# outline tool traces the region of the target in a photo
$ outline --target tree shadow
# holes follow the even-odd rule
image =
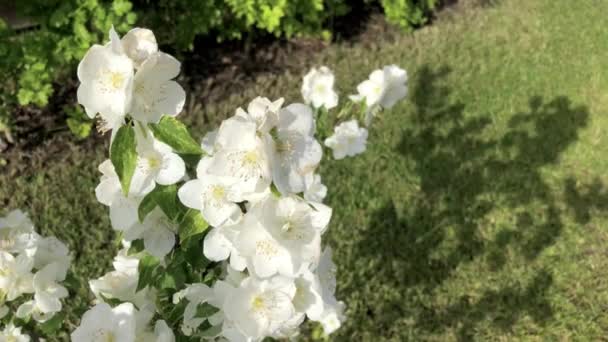
[[[492,271],[500,271],[511,256],[507,255],[507,246],[527,262],[533,261],[546,248],[555,243],[563,229],[566,215],[581,223],[588,221],[590,208],[607,209],[608,193],[598,181],[582,187],[574,187],[574,178],[564,181],[567,208],[541,172],[541,168],[558,162],[561,153],[578,138],[579,130],[587,126],[589,113],[586,107],[573,105],[567,97],[557,97],[547,102],[539,97],[530,97],[528,111],[513,115],[507,124],[507,133],[492,134],[494,122],[492,116],[466,117],[464,103],[450,101],[450,90],[441,83],[450,71],[447,67],[435,69],[424,67],[412,79],[410,98],[415,108],[398,147],[401,155],[412,165],[410,170],[419,180],[419,190],[400,213],[391,201],[372,214],[366,236],[354,247],[356,255],[373,260],[384,260],[374,276],[386,285],[404,294],[430,293],[447,279],[456,275],[456,269],[478,258]],[[550,269],[540,269],[526,281],[504,284],[498,289],[470,296],[466,294],[441,308],[430,307],[428,303],[416,302],[415,295],[403,302],[383,303],[382,321],[375,325],[380,335],[390,327],[391,322],[409,316],[415,329],[437,332],[448,328],[456,329],[459,340],[469,340],[480,321],[489,321],[492,326],[508,331],[524,313],[540,325],[552,318],[553,310],[545,295],[553,281]],[[503,219],[490,238],[487,227],[495,227],[497,214]],[[505,219],[511,224],[503,227]]]

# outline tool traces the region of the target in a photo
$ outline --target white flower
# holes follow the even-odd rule
[[[127,256],[125,251],[120,253],[114,258],[113,265],[115,270],[107,273],[98,279],[90,280],[89,283],[91,290],[97,298],[103,300],[103,297],[108,298],[115,298],[124,301],[134,301],[136,293],[137,284],[139,279],[138,268],[139,260],[133,256]]]
[[[158,258],[162,258],[171,251],[175,243],[175,235],[177,228],[162,211],[159,207],[155,207],[146,217],[142,223],[137,223],[124,232],[124,239],[128,241],[143,238],[144,246],[145,250],[152,255]]]
[[[369,108],[379,105],[383,108],[390,109],[400,100],[406,96],[407,92],[407,72],[395,65],[390,65],[380,69],[376,70],[371,73],[368,80],[364,81],[357,86],[359,94],[350,97],[356,101],[364,99],[367,106]]]
[[[235,185],[241,190],[243,200],[259,196],[267,192],[270,184],[270,166],[267,154],[267,146],[263,140],[256,135],[256,124],[239,116],[235,116],[224,121],[219,128],[215,143],[216,149],[209,166],[206,172],[219,176],[230,176],[239,180]]]
[[[62,274],[64,278],[71,261],[68,248],[63,242],[52,236],[49,237],[39,238],[36,243],[35,252],[33,253],[34,261],[34,268],[41,269],[50,263],[55,264],[55,271],[58,274]]]
[[[195,329],[206,320],[206,318],[196,317],[196,310],[198,305],[208,302],[213,299],[214,293],[207,285],[200,283],[192,284],[174,294],[173,299],[173,303],[176,304],[185,298],[189,301],[185,309],[181,328],[183,333],[187,336],[191,336]]]
[[[315,281],[318,282],[318,289],[320,289],[320,297],[322,301],[322,311],[309,316],[310,319],[318,321],[323,325],[326,334],[330,334],[338,328],[344,320],[343,309],[344,311],[344,304],[337,301],[335,297],[336,283],[336,266],[332,260],[332,251],[330,247],[326,247],[322,254],[318,265],[315,271],[316,277]]]
[[[19,209],[10,212],[4,217],[0,217],[0,251],[3,251],[11,253],[18,253],[22,252],[31,253],[35,249],[37,242],[40,237],[34,230],[33,224],[27,215]]]
[[[66,288],[56,282],[65,280],[66,270],[64,266],[58,263],[50,263],[35,274],[33,281],[35,292],[34,299],[37,307],[41,313],[46,314],[58,312],[62,309],[62,305],[60,300],[68,296],[68,292]]]
[[[172,330],[171,329],[164,320],[158,320],[155,324],[154,332],[155,338],[155,342],[175,342],[175,336]]]
[[[138,167],[144,178],[144,187],[146,188],[155,182],[162,185],[169,185],[174,184],[181,180],[185,174],[185,163],[178,154],[174,153],[171,147],[154,138],[150,130],[146,130],[142,133],[137,133],[137,139]]]
[[[225,223],[227,220],[236,221],[240,215],[241,211],[236,202],[240,202],[242,199],[238,185],[238,179],[234,177],[218,176],[206,173],[207,163],[207,159],[202,159],[197,168],[197,179],[186,182],[178,191],[178,196],[181,202],[186,206],[200,211],[207,222],[212,226],[217,227]]]
[[[34,226],[32,222],[29,218],[26,213],[18,209],[9,212],[5,217],[0,217],[0,230],[11,230],[21,234],[26,233],[30,233],[34,231]]]
[[[135,341],[136,324],[135,317],[135,307],[130,303],[123,303],[114,308],[105,303],[99,303],[83,315],[80,325],[71,335],[71,340],[75,342],[117,341],[124,342],[131,342]]]
[[[247,112],[238,107],[235,115],[239,116],[251,121],[255,122],[258,131],[262,133],[267,133],[274,127],[275,127],[278,121],[278,114],[284,101],[283,97],[273,102],[265,97],[257,97],[250,102],[247,108]]]
[[[110,208],[110,219],[113,228],[120,231],[128,229],[137,222],[139,205],[143,197],[154,189],[155,183],[145,175],[144,171],[147,167],[148,162],[144,159],[140,158],[138,160],[139,164],[132,178],[128,196],[124,196],[118,176],[115,171],[114,167],[109,159],[99,165],[99,170],[102,174],[101,180],[95,191],[97,200]]]
[[[260,222],[260,216],[264,213],[260,208],[256,210],[248,212],[239,225],[242,227],[235,242],[235,247],[245,259],[249,272],[261,278],[269,277],[278,274],[289,276],[296,274],[299,265],[295,265],[296,260],[292,259],[290,252],[286,247],[282,246]]]
[[[321,181],[321,175],[309,173],[305,180],[305,190],[303,195],[306,200],[310,202],[323,202],[323,201],[327,194],[327,188]]]
[[[322,150],[321,146],[314,137],[315,125],[312,111],[309,106],[302,104],[291,104],[280,111],[276,134],[275,149],[273,155],[272,173],[274,183],[280,192],[284,194],[295,193],[299,193],[305,191],[305,179],[307,175],[315,170],[321,160],[322,154]]]
[[[124,52],[118,36],[112,27],[110,31],[111,42],[105,46],[93,45],[87,52],[79,64],[77,72],[78,78],[81,83],[77,92],[78,102],[83,105],[88,116],[92,119],[98,112],[104,121],[107,129],[115,129],[123,123],[125,115],[130,109],[133,80],[133,62]]]
[[[10,323],[5,326],[4,330],[0,331],[0,341],[15,342],[29,342],[30,340],[29,336],[21,333],[21,327],[16,327],[12,324],[14,323]]]
[[[246,336],[254,340],[260,340],[265,337],[272,335],[282,328],[284,324],[294,316],[295,312],[292,302],[296,292],[296,288],[292,279],[279,276],[266,280],[260,280],[254,277],[250,277],[246,279],[227,297],[223,307],[226,318],[233,323],[235,327],[239,330]]]
[[[302,96],[306,104],[312,104],[313,107],[318,108],[323,107],[328,110],[337,106],[338,102],[338,96],[334,89],[334,73],[328,68],[323,66],[318,69],[313,68],[304,76],[302,88],[301,90]]]
[[[143,28],[134,28],[127,33],[121,40],[126,55],[134,62],[134,67],[139,68],[148,58],[148,57],[158,51],[158,47],[155,36],[151,30]]]
[[[320,234],[325,227],[317,224],[323,223],[315,218],[315,210],[306,203],[291,197],[285,197],[277,200],[270,195],[266,200],[252,207],[245,216],[235,243],[236,248],[246,260],[249,271],[261,278],[268,277],[278,273],[287,276],[295,276],[306,263],[315,263],[320,253]]]
[[[185,92],[181,86],[176,82],[171,80],[179,74],[180,68],[180,63],[173,57],[167,54],[160,52],[156,52],[147,59],[136,73],[134,79],[132,105],[130,114],[136,119],[144,123],[157,123],[163,115],[175,116],[181,112],[185,102]]]
[[[34,300],[28,301],[19,306],[16,312],[16,317],[24,319],[31,316],[38,322],[44,322],[52,318],[55,313],[60,311],[62,307],[61,300],[69,295],[66,288],[57,283],[57,278],[55,272],[61,267],[56,264],[49,264],[43,269],[37,272],[33,282],[35,290]],[[65,272],[61,277],[65,278]]]
[[[33,269],[34,260],[25,254],[20,254],[15,257],[9,253],[0,251],[0,289],[6,296],[6,300],[11,301],[25,293],[34,293],[32,267]]]
[[[209,155],[213,155],[215,151],[215,143],[217,136],[218,130],[216,129],[206,133],[201,142],[201,147],[205,153]]]
[[[333,155],[335,159],[342,159],[347,156],[354,156],[365,151],[368,132],[366,128],[360,128],[357,121],[353,119],[354,120],[347,121],[340,124],[334,128],[334,134],[325,140],[325,145],[333,150]]]
[[[235,240],[237,242],[239,222],[236,225],[232,226],[225,225],[211,229],[205,236],[203,246],[203,253],[207,259],[218,262],[230,258],[229,263],[231,269],[238,271],[243,271],[246,267],[246,261],[235,246]]]

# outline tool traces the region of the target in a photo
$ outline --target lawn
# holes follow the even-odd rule
[[[351,159],[324,162],[321,174],[329,189],[328,201],[335,213],[325,241],[332,246],[338,269],[338,297],[347,303],[348,321],[332,339],[345,341],[414,340],[599,340],[608,336],[608,178],[608,141],[604,129],[608,124],[608,27],[605,19],[608,1],[502,0],[481,7],[465,0],[455,9],[446,9],[436,22],[411,34],[390,31],[376,41],[344,42],[325,48],[299,70],[260,75],[255,82],[247,83],[239,93],[228,94],[220,101],[196,106],[183,116],[201,134],[210,128],[203,118],[216,122],[258,95],[298,100],[300,80],[308,67],[325,64],[335,70],[341,95],[345,96],[374,69],[393,62],[407,69],[410,76],[408,99],[381,118],[371,132],[367,153]],[[71,143],[63,153],[42,159],[46,144],[23,166],[0,174],[0,201],[6,209],[21,208],[30,212],[41,231],[67,241],[74,254],[73,271],[81,279],[98,277],[108,270],[116,248],[106,209],[96,202],[93,191],[99,175],[95,167],[103,160],[107,146]],[[90,294],[85,286],[68,303],[71,313],[63,328],[73,330],[80,311],[89,306]]]

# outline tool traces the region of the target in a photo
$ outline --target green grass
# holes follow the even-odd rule
[[[344,96],[373,69],[392,62],[406,68],[410,75],[408,100],[383,116],[371,133],[366,154],[341,161],[325,160],[322,171],[335,215],[325,241],[333,247],[338,269],[338,296],[347,303],[348,322],[333,338],[346,341],[411,340],[600,340],[608,331],[608,191],[605,172],[608,168],[608,143],[605,132],[608,122],[608,27],[605,20],[607,1],[503,0],[491,6],[471,8],[443,18],[413,34],[390,34],[374,43],[334,45],[325,50],[299,72],[262,76],[245,90],[184,117],[203,133],[203,115],[219,120],[258,94],[297,100],[301,75],[308,66],[326,64],[335,70]],[[95,201],[93,190],[99,176],[95,168],[105,155],[104,145],[93,151],[77,146],[41,168],[34,164],[19,175],[0,175],[0,202],[7,208],[22,208],[30,212],[43,234],[53,233],[69,244],[75,255],[73,269],[79,277],[98,277],[108,269],[115,249],[106,209]],[[73,313],[89,305],[86,287],[69,304]],[[78,320],[74,313],[65,324],[70,331]]]

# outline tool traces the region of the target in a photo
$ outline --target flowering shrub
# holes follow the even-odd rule
[[[114,261],[114,270],[88,284],[99,302],[83,316],[80,326],[71,334],[74,341],[89,341],[101,337],[110,340],[132,341],[143,338],[160,341],[214,339],[222,337],[232,341],[248,340],[257,341],[267,337],[292,337],[305,318],[322,323],[326,334],[336,331],[344,317],[344,304],[335,298],[336,278],[330,248],[321,249],[321,237],[329,225],[332,209],[322,203],[327,191],[316,171],[324,152],[316,136],[317,119],[330,120],[329,110],[338,105],[334,74],[326,67],[311,70],[304,78],[302,94],[306,104],[296,103],[284,106],[283,99],[272,101],[261,96],[250,102],[246,110],[240,108],[216,130],[209,131],[199,145],[175,117],[183,108],[185,92],[173,79],[179,73],[180,63],[169,55],[159,51],[153,32],[138,27],[121,38],[111,29],[109,44],[92,46],[78,66],[78,100],[90,117],[97,117],[104,129],[111,131],[110,159],[100,164],[101,180],[95,191],[98,201],[109,207],[112,227],[121,234],[124,246]],[[395,65],[374,72],[358,88],[360,94],[351,96],[352,103],[337,115],[341,118],[352,115],[366,116],[367,124],[383,108],[389,108],[406,95],[406,73]],[[324,141],[337,159],[364,152],[368,132],[353,118],[336,127],[334,134]]]
[[[406,73],[394,65],[375,71],[358,88],[360,94],[349,97],[352,101],[338,110],[339,98],[334,89],[335,76],[327,67],[315,69],[305,76],[302,88],[303,103],[284,105],[284,101],[257,97],[214,130],[207,133],[199,144],[176,117],[181,111],[185,101],[184,89],[173,80],[180,72],[180,62],[160,50],[151,30],[135,28],[121,38],[111,28],[109,44],[91,46],[78,66],[78,100],[89,117],[97,119],[104,131],[111,131],[110,158],[100,165],[101,179],[95,191],[98,201],[109,207],[111,225],[120,235],[123,247],[113,261],[113,270],[88,283],[96,299],[94,306],[83,315],[79,326],[70,334],[73,341],[179,341],[223,338],[232,341],[258,341],[268,337],[293,337],[305,318],[321,323],[326,334],[334,333],[344,319],[345,304],[335,299],[336,279],[331,247],[322,248],[322,236],[329,226],[333,209],[322,203],[328,190],[317,173],[323,154],[322,140],[329,132],[327,128],[337,120],[344,120],[325,141],[337,159],[362,153],[366,147],[367,129],[359,126],[358,120],[366,118],[368,126],[383,108],[389,108],[406,95]],[[61,300],[69,294],[59,282],[65,279],[70,260],[67,248],[54,238],[42,238],[33,232],[32,225],[22,213],[14,212],[0,222],[0,288],[6,301],[12,301],[24,294],[34,293],[34,299],[21,303],[15,314],[16,318],[47,322],[61,309]],[[3,329],[4,336],[16,340],[29,340],[12,321]]]
[[[34,231],[34,226],[28,217],[19,210],[14,210],[4,217],[0,217],[0,318],[4,322],[8,322],[0,332],[0,341],[29,341],[29,336],[21,332],[22,328],[15,325],[15,321],[27,324],[33,318],[37,330],[44,332],[52,332],[63,319],[62,315],[57,315],[62,309],[62,300],[68,296],[68,290],[60,283],[65,280],[70,263],[70,257],[67,247],[60,241],[54,237],[42,237]],[[11,308],[17,308],[14,312]]]

